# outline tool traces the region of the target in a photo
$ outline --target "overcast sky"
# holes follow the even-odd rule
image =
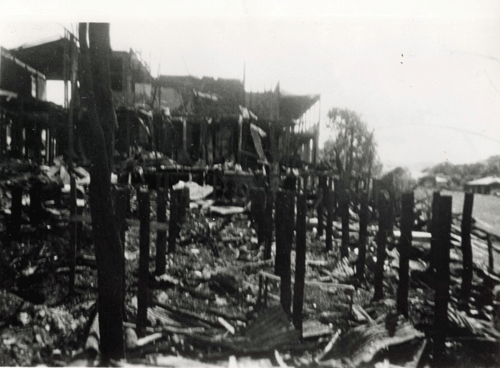
[[[500,153],[500,1],[423,1],[415,2],[393,1],[345,1],[332,3],[325,1],[156,1],[86,2],[22,1],[16,2],[0,0],[0,45],[9,48],[59,32],[62,26],[76,30],[76,22],[84,20],[110,21],[112,47],[116,50],[134,49],[142,52],[143,58],[151,64],[154,74],[206,76],[243,79],[245,65],[247,90],[259,91],[272,88],[279,82],[282,89],[295,93],[321,93],[322,124],[326,123],[326,112],[333,107],[347,108],[356,111],[374,131],[379,147],[379,155],[387,170],[399,164],[413,169],[447,160],[453,163],[475,162]],[[322,140],[327,139],[327,131],[322,129]]]

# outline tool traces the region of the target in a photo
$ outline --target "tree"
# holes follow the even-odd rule
[[[468,164],[461,164],[457,165],[447,162],[441,163],[422,171],[432,175],[440,175],[449,178],[453,185],[450,189],[462,189],[467,182],[487,176],[500,176],[500,156],[490,156],[487,160]]]
[[[356,202],[360,199],[355,196],[351,196],[351,193],[357,193],[357,185],[354,192],[352,189],[352,179],[355,175],[359,180],[366,182],[365,189],[368,193],[370,180],[374,169],[378,170],[380,166],[376,160],[376,145],[373,132],[368,132],[367,126],[361,119],[358,114],[350,110],[334,108],[328,112],[329,126],[334,131],[335,139],[330,141],[326,142],[322,153],[322,159],[323,163],[335,169],[340,176],[339,184],[336,190],[338,194],[338,212],[342,220],[342,230],[341,257],[347,257],[349,253],[349,206],[352,198]]]
[[[416,184],[416,181],[412,177],[410,172],[408,168],[398,167],[388,172],[382,176],[381,181],[386,189],[390,189],[394,191],[399,194],[412,190]]]
[[[90,23],[87,31],[87,23],[79,23],[80,56],[79,71],[79,88],[83,120],[80,124],[85,152],[91,161],[89,195],[92,223],[93,239],[95,248],[98,274],[98,304],[101,357],[105,363],[111,359],[118,360],[124,358],[123,321],[123,284],[124,256],[111,195],[111,180],[113,141],[116,118],[111,96],[110,73],[109,67],[110,51],[109,23]],[[87,35],[90,39],[87,46]]]
[[[413,190],[417,183],[412,177],[408,168],[398,167],[383,175],[380,180],[382,188],[389,192],[391,199],[391,222],[393,222],[395,216],[399,217],[401,215],[402,205],[402,197],[403,193]]]
[[[322,151],[322,161],[329,165],[337,171],[348,189],[355,174],[360,178],[368,181],[371,176],[378,175],[381,170],[381,164],[377,157],[376,148],[376,144],[373,131],[369,133],[366,123],[362,121],[360,117],[356,112],[346,109],[331,108],[327,115],[329,119],[328,126],[333,130],[335,138],[326,142]]]

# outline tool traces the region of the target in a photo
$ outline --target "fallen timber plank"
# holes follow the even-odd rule
[[[329,287],[347,290],[354,292],[355,292],[355,287],[351,285],[334,283],[328,283],[316,281],[310,281],[306,280],[305,283],[307,285],[313,285],[321,287]],[[274,275],[264,271],[260,271],[259,274],[260,275],[267,278],[271,279],[275,281],[279,281],[281,280],[279,276]],[[292,283],[294,283],[294,281],[292,278]]]
[[[416,231],[412,231],[412,239],[413,241],[426,242],[430,242],[431,238],[431,233],[427,232]],[[394,235],[396,238],[400,238],[401,236],[401,231],[399,230],[394,230]]]
[[[209,208],[211,213],[213,213],[221,215],[230,215],[243,213],[245,212],[245,208],[244,207],[234,206],[212,206],[210,207]]]
[[[157,332],[137,340],[136,345],[138,347],[144,346],[150,343],[163,337],[163,334]]]
[[[331,335],[334,331],[330,326],[320,322],[316,320],[310,320],[303,321],[302,332],[302,337],[305,339],[310,338],[314,338],[322,336]]]
[[[273,266],[274,264],[274,259],[268,259],[270,260],[265,260],[254,262],[244,264],[233,267],[230,267],[239,270],[249,271],[257,268],[269,266]]]
[[[369,321],[367,322],[372,322],[374,321],[371,317],[361,306],[357,304],[353,304],[352,307],[352,311],[357,321],[358,320],[360,322],[364,322]]]
[[[197,320],[201,322],[209,325],[213,327],[219,327],[219,323],[216,318],[212,318],[206,317],[182,308],[176,307],[162,303],[158,301],[154,301],[154,304],[180,317],[185,317]]]
[[[126,328],[131,328],[135,330],[136,328],[136,324],[134,323],[124,321],[123,323],[123,327]],[[154,333],[155,332],[159,331],[159,329],[155,329],[151,327],[146,327],[146,332]]]
[[[229,332],[233,335],[235,334],[235,328],[230,324],[223,318],[222,317],[218,317],[218,322]]]
[[[134,364],[126,362],[114,362],[114,366],[118,367],[127,368],[149,368],[153,366],[179,368],[197,367],[202,368],[220,368],[224,366],[205,363],[195,360],[181,357],[177,356],[159,356],[155,358],[155,365],[147,364]]]
[[[91,224],[92,220],[91,216],[85,215],[74,215],[69,218],[70,222],[81,222]],[[152,229],[168,231],[169,227],[169,223],[165,222],[151,221],[150,226]],[[127,226],[128,225],[134,227],[139,227],[141,222],[137,219],[126,219]]]
[[[183,327],[183,324],[173,319],[159,307],[156,306],[152,308],[148,308],[148,312],[147,313],[148,319],[152,322],[156,321],[160,322],[162,326],[166,326]]]
[[[201,333],[206,333],[214,330],[208,330],[204,327],[183,327],[167,326],[163,325],[165,326],[155,327],[156,328],[148,327],[147,326],[146,331],[150,333],[156,333],[160,332],[171,333],[190,336],[198,335]],[[135,330],[136,328],[136,324],[128,322],[123,322],[123,326],[126,328],[129,327]]]
[[[326,266],[333,263],[331,261],[323,260],[306,260],[306,264],[308,265],[319,266],[321,267]]]
[[[247,322],[248,318],[243,314],[242,313],[234,314],[236,313],[231,314],[218,310],[214,308],[208,308],[207,311],[208,312],[228,320]]]
[[[315,362],[318,363],[323,360],[323,359],[331,350],[338,339],[339,335],[340,337],[341,330],[339,329],[332,337],[332,338],[327,345],[321,354],[315,358]]]

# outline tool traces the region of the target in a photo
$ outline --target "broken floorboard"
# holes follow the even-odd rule
[[[249,326],[236,336],[232,337],[219,337],[191,336],[193,342],[220,348],[227,351],[228,354],[251,354],[268,353],[280,348],[289,348],[300,344],[300,331],[296,330],[291,320],[280,305],[266,309],[260,314]]]
[[[424,333],[416,330],[411,323],[407,321],[402,317],[397,317],[393,315],[386,315],[380,317],[374,322],[351,329],[339,336],[338,340],[334,343],[331,349],[322,359],[321,365],[328,364],[330,360],[341,362],[348,362],[350,366],[356,367],[369,362],[373,359],[378,352],[391,346],[401,344],[416,339],[424,338]]]

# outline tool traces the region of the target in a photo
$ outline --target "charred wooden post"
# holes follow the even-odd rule
[[[436,191],[433,194],[432,206],[431,215],[430,225],[431,241],[430,245],[431,245],[429,257],[429,269],[431,272],[435,272],[436,266],[436,253],[437,245],[436,241],[437,237],[438,217],[439,203],[440,197],[440,193]]]
[[[154,189],[158,190],[161,186],[161,182],[162,176],[160,174],[156,173],[155,178],[155,187]]]
[[[293,306],[293,322],[296,329],[302,332],[303,306],[305,278],[306,264],[306,218],[307,208],[306,195],[302,194],[297,197],[297,209],[296,232],[296,252],[295,275],[294,295]]]
[[[130,191],[128,187],[124,186],[116,186],[114,192],[114,196],[115,212],[118,219],[118,224],[120,232],[120,238],[124,248],[125,242],[125,233],[128,225],[126,219],[129,208],[130,198]]]
[[[170,192],[170,214],[169,223],[168,246],[168,254],[174,254],[176,250],[176,241],[178,234],[179,230],[180,212],[180,195],[182,194],[180,190],[173,190],[173,188]]]
[[[317,215],[318,219],[317,236],[320,237],[323,235],[324,229],[324,209],[323,202],[325,202],[325,199],[327,195],[326,191],[327,185],[327,179],[325,175],[320,175],[318,181],[319,181],[318,186],[318,190],[319,196],[323,196],[323,200],[320,201],[317,207]]]
[[[11,191],[11,216],[9,222],[8,230],[9,236],[12,240],[18,240],[20,236],[20,232],[22,219],[22,200],[23,188],[20,186],[14,186]]]
[[[76,259],[76,252],[78,237],[77,226],[78,222],[76,220],[77,215],[76,186],[75,176],[71,173],[70,180],[70,217],[71,221],[69,222],[70,228],[69,252],[68,256],[69,270],[69,287],[68,285],[70,295],[74,293],[75,281]]]
[[[19,113],[17,121],[12,125],[11,136],[11,153],[12,157],[19,159],[23,159],[23,149],[25,144],[23,136],[23,129],[25,125],[24,122],[25,118],[24,99],[20,95],[18,99],[19,107]]]
[[[309,175],[304,175],[303,178],[303,188],[302,188],[305,193],[308,189]]]
[[[281,303],[286,313],[290,315],[291,303],[291,245],[293,240],[294,222],[294,193],[287,191],[277,192],[276,207],[276,249],[275,274],[281,278],[280,297]]]
[[[285,256],[285,230],[284,211],[285,192],[277,192],[275,202],[275,224],[276,242],[275,265],[275,276],[281,276],[283,268],[283,264]]]
[[[439,205],[436,234],[436,273],[435,296],[435,317],[434,328],[435,332],[434,345],[434,357],[436,366],[441,366],[444,360],[446,332],[448,327],[448,311],[450,280],[450,270],[449,266],[450,260],[450,251],[451,237],[450,239],[452,216],[452,196],[441,196],[439,200]]]
[[[263,276],[261,273],[259,276],[259,284],[258,295],[256,303],[256,308],[258,312],[261,309],[263,301]]]
[[[126,186],[116,186],[114,192],[114,196],[115,212],[117,219],[119,230],[120,238],[122,245],[123,252],[122,265],[122,274],[124,282],[122,286],[123,294],[123,307],[125,308],[126,283],[125,266],[125,235],[127,227],[128,226],[126,220],[130,202],[130,189]],[[126,314],[124,308],[123,315],[125,319]]]
[[[266,201],[265,193],[264,189],[259,188],[251,189],[251,212],[252,218],[256,226],[257,233],[258,237],[258,245],[264,243],[265,235],[265,217],[264,217]]]
[[[291,252],[294,239],[295,221],[295,192],[289,191],[287,194],[285,217],[286,228],[285,234],[286,234],[284,271],[281,283],[281,297],[282,303],[285,307],[285,311],[290,315],[291,315],[290,309],[292,304],[291,281]]]
[[[264,255],[264,259],[267,260],[271,258],[271,253],[273,233],[273,229],[274,225],[273,220],[273,206],[274,202],[272,192],[269,190],[266,196],[265,220],[265,236]]]
[[[42,219],[42,213],[41,192],[42,186],[41,182],[37,181],[33,182],[29,192],[30,196],[30,222],[32,226],[37,226],[41,223]]]
[[[327,207],[326,231],[326,250],[330,252],[333,248],[333,228],[332,230],[333,225],[334,211],[335,193],[329,188],[327,188],[326,193],[326,199],[325,203]]]
[[[408,306],[409,272],[409,259],[412,242],[412,230],[414,219],[414,213],[413,209],[414,203],[414,192],[403,193],[402,200],[401,236],[400,238],[398,251],[400,256],[399,273],[399,282],[397,294],[397,311],[408,318]]]
[[[268,278],[265,278],[264,287],[264,308],[267,308],[268,302],[268,292],[269,284],[268,286],[269,280]]]
[[[291,175],[288,175],[285,179],[283,183],[283,188],[286,190],[295,191],[297,187],[297,182],[298,182],[296,177]]]
[[[164,186],[163,186],[167,191],[169,187],[170,189],[170,177],[168,173],[164,173],[163,177],[164,181]],[[167,196],[167,193],[166,194]]]
[[[377,236],[377,257],[376,268],[374,278],[374,284],[375,290],[373,300],[379,300],[383,298],[383,281],[384,265],[386,257],[386,247],[387,237],[389,232],[390,222],[389,215],[390,217],[390,197],[388,192],[384,190],[379,193],[379,200],[378,204],[379,214],[379,230]]]
[[[388,190],[390,199],[389,214],[389,223],[388,236],[394,236],[393,231],[395,223],[396,212],[397,208],[397,200],[394,188],[392,188]]]
[[[339,210],[341,218],[342,229],[341,244],[341,258],[345,258],[348,257],[349,251],[349,207],[350,197],[349,188],[347,188],[344,181],[340,181],[339,206]]]
[[[139,246],[140,250],[139,261],[139,278],[137,300],[138,305],[137,322],[138,335],[144,336],[147,323],[147,313],[149,293],[148,289],[149,269],[149,253],[150,231],[150,195],[147,188],[141,188],[138,193],[139,217],[140,224],[139,239],[140,243]]]
[[[379,196],[381,189],[381,181],[377,179],[374,179],[372,185],[372,194],[370,199],[370,203],[372,207],[374,210],[378,210]]]
[[[487,239],[488,253],[488,270],[490,273],[494,273],[494,260],[493,247],[490,234],[488,233],[487,232],[486,241]]]
[[[114,132],[116,125],[116,117],[111,94],[109,66],[109,23],[91,23],[88,28],[86,23],[79,23],[80,60],[81,72],[79,77],[82,109],[88,113],[84,114],[85,123],[81,124],[83,141],[85,150],[92,164],[90,168],[91,183],[89,187],[89,200],[92,219],[92,231],[95,244],[98,279],[98,296],[99,322],[101,337],[101,358],[106,363],[111,359],[118,360],[124,358],[123,322],[122,307],[123,299],[122,294],[123,282],[122,275],[123,255],[111,193],[111,170],[113,166]],[[88,36],[91,48],[86,42]]]
[[[368,235],[369,209],[368,211],[368,192],[363,192],[361,196],[360,216],[359,229],[359,236],[358,255],[356,267],[358,281],[364,280],[364,274],[366,259],[366,250]]]
[[[461,290],[463,306],[468,310],[468,304],[471,293],[473,273],[473,256],[471,244],[471,234],[472,218],[474,193],[465,193],[463,212],[462,216],[461,233],[462,242],[461,240],[463,259],[463,269]]]
[[[165,273],[166,269],[166,250],[167,236],[166,227],[158,226],[157,232],[156,247],[156,267],[155,271],[156,275],[161,275]],[[160,187],[157,191],[157,222],[160,224],[166,224],[167,219],[166,214],[166,190]]]
[[[188,207],[189,209],[190,197],[190,191],[188,187],[183,187],[185,188],[180,189],[179,200],[178,205],[179,203],[178,216],[178,217],[180,224],[184,223],[186,221],[187,211]]]
[[[217,172],[216,170],[212,170],[212,176],[213,194],[213,199],[216,203],[218,200],[218,191],[217,193],[218,187],[217,188],[218,183],[217,176]]]
[[[493,311],[493,325],[495,329],[499,332],[500,332],[500,285],[498,285],[493,288],[492,295],[492,302],[494,310]]]

